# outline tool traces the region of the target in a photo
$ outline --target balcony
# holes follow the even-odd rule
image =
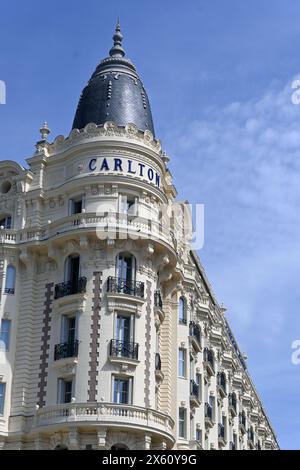
[[[156,379],[158,382],[162,382],[164,375],[162,371],[161,370],[161,357],[159,353],[156,353],[155,356],[155,375]]]
[[[128,281],[124,279],[118,279],[120,278],[109,276],[107,284],[107,291],[110,293],[119,294],[123,294],[131,296],[138,297],[144,299],[144,283],[135,281]]]
[[[212,351],[210,349],[206,348],[204,350],[204,365],[206,368],[210,376],[214,375],[215,372],[214,367],[214,355]]]
[[[37,432],[42,432],[52,426],[59,431],[63,431],[68,426],[76,425],[87,432],[91,429],[101,426],[119,432],[132,432],[132,430],[144,432],[147,430],[152,433],[153,442],[158,442],[165,441],[168,449],[172,448],[175,441],[173,435],[174,422],[170,416],[152,409],[131,405],[100,402],[93,402],[77,403],[73,403],[44,407],[37,410],[34,419],[34,427]]]
[[[242,433],[245,434],[246,432],[246,417],[244,412],[241,412],[239,415],[239,426]]]
[[[228,400],[229,410],[232,416],[235,417],[237,414],[237,401],[235,393],[231,393],[230,395],[229,393]]]
[[[87,281],[86,277],[80,277],[77,282],[69,281],[58,284],[55,285],[55,291],[54,298],[57,299],[76,294],[82,294],[86,292],[86,287]]]
[[[218,438],[219,446],[224,447],[226,445],[225,432],[225,428],[223,424],[221,423],[219,423],[218,426]]]
[[[15,289],[13,288],[5,288],[4,291],[5,294],[10,295],[14,295],[15,293]]]
[[[200,395],[199,385],[193,379],[191,380],[190,381],[190,402],[192,406],[200,406],[200,402],[199,393]]]
[[[80,341],[76,340],[72,342],[68,342],[55,345],[54,354],[54,360],[57,361],[63,359],[76,357],[78,356],[79,342]]]
[[[208,427],[212,428],[214,424],[213,417],[213,410],[212,406],[208,403],[205,403],[205,425]]]
[[[226,377],[224,373],[222,372],[217,374],[217,381],[218,391],[221,397],[224,398],[226,395]]]
[[[189,335],[190,341],[196,352],[200,352],[201,350],[201,331],[200,326],[196,323],[192,321],[190,321],[189,328]]]
[[[125,342],[118,340],[112,339],[110,342],[110,357],[113,358],[123,358],[135,361],[138,361],[138,357],[139,345],[138,343],[130,342]]]

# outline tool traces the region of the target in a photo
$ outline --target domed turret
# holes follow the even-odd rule
[[[109,53],[109,57],[102,60],[96,69],[81,95],[74,120],[72,128],[82,129],[90,122],[101,125],[108,121],[113,121],[119,126],[125,126],[129,123],[135,124],[139,130],[150,130],[154,135],[154,128],[150,106],[147,94],[132,62],[125,56],[125,52],[122,46],[123,37],[118,21],[113,39],[114,44]]]

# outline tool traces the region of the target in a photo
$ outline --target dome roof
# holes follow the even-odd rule
[[[113,121],[119,126],[125,126],[129,123],[135,124],[139,130],[149,130],[154,134],[154,128],[150,106],[147,94],[133,64],[129,59],[125,57],[125,52],[122,47],[122,36],[119,23],[118,21],[113,39],[114,44],[109,53],[109,57],[102,60],[96,69],[80,97],[72,128],[82,129],[90,122],[101,125],[108,121]]]

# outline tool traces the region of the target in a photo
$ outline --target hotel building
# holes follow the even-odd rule
[[[218,304],[197,254],[192,250],[187,233],[189,215],[184,203],[176,203],[176,192],[168,166],[169,159],[155,135],[148,97],[134,65],[125,55],[122,45],[122,35],[118,23],[109,56],[100,62],[81,95],[71,132],[67,137],[59,136],[49,143],[49,127],[44,124],[34,155],[28,159],[26,169],[16,162],[3,160],[0,166],[0,449],[182,449],[205,450],[278,449],[276,437],[248,372],[245,357],[240,351],[225,316],[225,309]]]

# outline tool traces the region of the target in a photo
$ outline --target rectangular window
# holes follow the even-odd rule
[[[215,420],[215,398],[212,396],[210,396],[209,399],[209,403],[212,409],[212,418],[214,422]]]
[[[194,417],[191,413],[190,416],[190,440],[194,440],[195,439],[194,426]]]
[[[202,401],[202,378],[201,374],[197,373],[196,376],[196,382],[199,388],[198,391],[199,389],[199,400]]]
[[[62,319],[61,341],[63,343],[74,344],[76,339],[77,339],[77,320],[76,316],[71,316],[71,317],[64,315],[63,314]]]
[[[186,438],[186,410],[183,408],[179,408],[179,437],[182,438]]]
[[[129,379],[125,378],[118,378],[114,377],[113,380],[113,399],[114,403],[121,404],[131,404],[132,402],[132,380],[130,377]]]
[[[201,429],[197,429],[196,432],[196,439],[202,446],[202,431]]]
[[[59,403],[64,404],[71,403],[73,395],[73,387],[74,383],[73,380],[69,380],[59,379],[58,386],[58,401]]]
[[[178,365],[178,371],[179,377],[185,377],[186,375],[186,353],[185,349],[180,348],[179,350]]]
[[[73,215],[82,213],[83,205],[83,200],[81,196],[80,197],[69,200],[69,215]]]
[[[119,201],[119,212],[125,214],[132,215],[136,215],[137,213],[137,198],[133,196],[121,195]]]
[[[4,413],[4,409],[5,393],[5,383],[0,383],[0,415],[3,415]]]
[[[134,318],[131,316],[126,316],[118,314],[116,318],[116,320],[115,339],[123,343],[126,343],[133,342],[133,324]]]
[[[5,351],[9,351],[10,336],[10,332],[11,322],[12,321],[3,319],[1,322],[0,338],[0,342],[4,343]],[[1,348],[2,344],[1,346],[0,344],[0,350]]]

